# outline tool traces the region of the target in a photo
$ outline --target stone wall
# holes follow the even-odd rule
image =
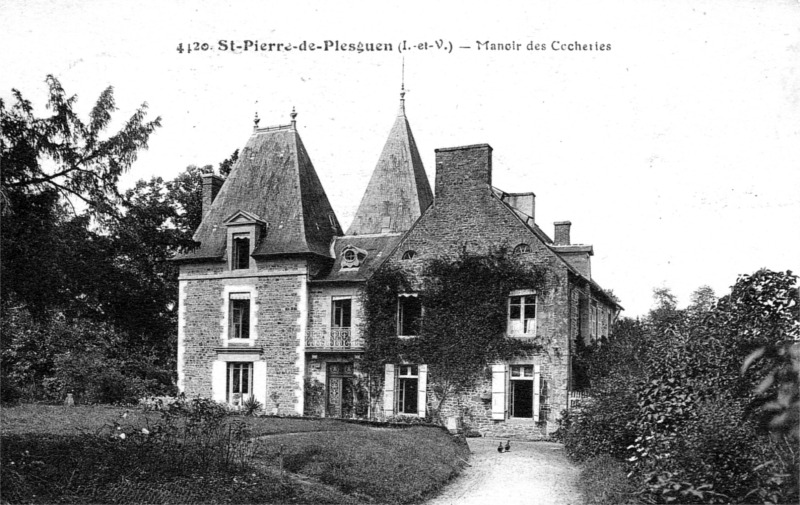
[[[261,348],[264,352],[249,359],[266,363],[266,377],[253,383],[266,383],[266,390],[255,395],[266,399],[264,407],[269,413],[277,404],[279,414],[300,413],[302,399],[303,355],[305,327],[307,316],[307,274],[304,260],[279,259],[259,262],[256,270],[230,272],[225,270],[224,264],[204,263],[181,265],[181,283],[179,351],[182,390],[189,396],[214,397],[212,375],[215,362],[221,359],[217,348]],[[248,343],[229,343],[226,321],[229,308],[228,294],[239,290],[256,294],[250,316],[254,330]]]

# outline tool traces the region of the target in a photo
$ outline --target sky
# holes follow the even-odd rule
[[[493,185],[508,192],[536,192],[536,223],[552,237],[554,221],[572,221],[572,243],[592,244],[592,278],[620,297],[626,316],[643,316],[652,305],[652,288],[670,287],[684,307],[697,287],[707,285],[723,296],[741,275],[763,268],[800,271],[800,1],[628,1],[384,2],[84,1],[0,0],[0,97],[11,102],[11,88],[18,89],[45,115],[46,75],[55,74],[68,93],[78,95],[77,109],[86,115],[103,89],[113,85],[118,108],[112,128],[118,127],[145,101],[151,118],[160,117],[163,124],[122,181],[123,188],[156,175],[169,180],[189,165],[217,165],[246,143],[257,111],[261,127],[288,123],[291,110],[296,107],[298,129],[343,228],[350,224],[396,115],[404,73],[407,115],[433,188],[435,148],[484,143],[493,146]],[[359,43],[392,45],[387,51],[324,50],[326,40],[344,47]],[[249,40],[260,50],[226,50],[223,46],[244,45]],[[279,43],[297,48],[277,51]]]

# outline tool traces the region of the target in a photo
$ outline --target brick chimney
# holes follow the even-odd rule
[[[570,245],[570,235],[571,221],[562,221],[560,222],[554,222],[554,241],[555,245]]]
[[[513,207],[531,217],[534,218],[535,206],[535,194],[531,192],[526,193],[507,193],[505,199],[506,202]]]
[[[224,179],[212,173],[204,173],[202,176],[202,211],[203,215],[210,209],[211,205],[224,182]]]
[[[451,148],[435,149],[436,161],[435,196],[436,200],[449,199],[457,199],[486,194],[487,187],[491,186],[492,172],[491,146],[487,144],[480,144]]]

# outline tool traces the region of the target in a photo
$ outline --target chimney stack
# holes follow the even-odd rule
[[[492,148],[487,144],[480,144],[451,148],[435,149],[436,160],[435,199],[458,198],[468,198],[472,195],[481,195],[486,194],[487,186],[491,186],[492,178]]]
[[[209,210],[212,204],[224,182],[224,179],[212,173],[204,173],[202,176],[202,213],[203,215]]]
[[[531,218],[535,218],[534,211],[535,213],[535,194],[531,192],[526,193],[507,193],[505,199],[509,205],[531,217]]]
[[[554,241],[555,245],[570,245],[570,235],[571,221],[562,221],[560,222],[555,222],[554,225],[555,229],[554,232]]]

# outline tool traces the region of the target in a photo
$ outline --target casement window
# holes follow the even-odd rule
[[[536,294],[531,291],[529,292],[515,292],[509,297],[508,308],[508,320],[507,331],[509,335],[513,335],[536,336]]]
[[[599,322],[597,305],[596,302],[592,302],[590,309],[590,330],[592,333],[592,340],[597,339],[599,335],[599,330],[598,326]]]
[[[398,336],[419,336],[422,313],[422,306],[416,294],[399,295],[398,300],[397,327]]]
[[[400,365],[398,375],[397,402],[397,414],[412,414],[416,415],[418,412],[418,398],[419,384],[418,367],[415,365]]]
[[[247,398],[253,395],[253,362],[229,362],[227,365],[227,378],[226,399],[229,404],[240,407]]]
[[[339,328],[351,328],[352,306],[352,300],[348,298],[346,299],[336,299],[332,300],[332,327]]]
[[[250,339],[250,293],[231,293],[229,303],[229,339]]]
[[[492,418],[496,420],[504,420],[508,417],[519,419],[530,419],[537,422],[540,418],[539,413],[542,396],[542,383],[540,369],[540,365],[530,364],[510,365],[498,364],[492,366]]]
[[[385,369],[385,377],[383,399],[384,407],[384,414],[388,417],[399,414],[408,415],[416,415],[422,417],[426,416],[427,396],[427,365],[400,364],[400,365],[386,364]]]
[[[232,250],[231,267],[233,270],[250,268],[250,234],[234,234],[232,240]]]

